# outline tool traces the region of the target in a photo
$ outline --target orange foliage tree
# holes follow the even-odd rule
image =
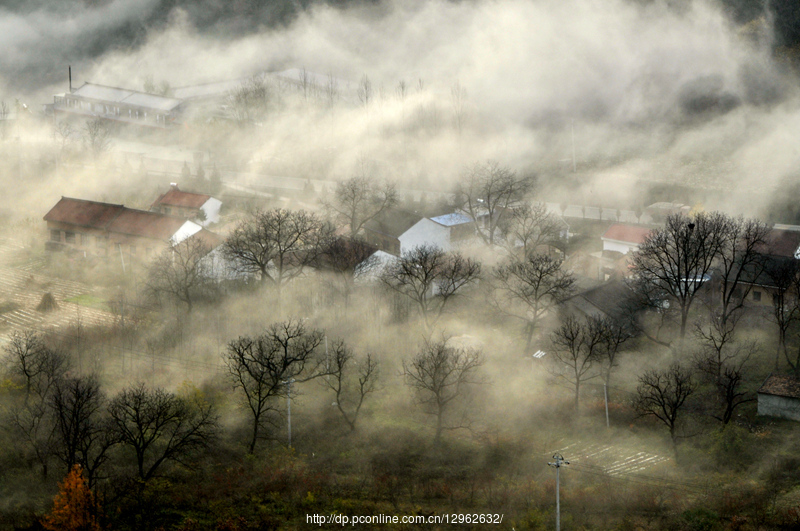
[[[98,531],[102,529],[99,521],[100,507],[93,495],[83,474],[81,466],[76,463],[61,484],[59,492],[54,499],[54,506],[50,514],[45,516],[42,521],[43,527],[50,531]]]

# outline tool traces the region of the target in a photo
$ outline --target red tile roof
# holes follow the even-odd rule
[[[125,208],[111,223],[107,229],[111,232],[118,233],[166,241],[170,239],[180,228],[183,224],[187,222],[185,219],[177,218],[153,212],[143,211]]]
[[[189,208],[199,208],[209,200],[211,196],[207,195],[181,191],[176,186],[160,196],[153,204],[153,206],[162,205]]]
[[[777,375],[771,374],[758,391],[759,394],[766,394],[794,398],[800,398],[800,380],[791,376]]]
[[[170,239],[187,220],[157,213],[130,209],[120,205],[63,197],[44,217],[44,221],[55,222],[109,231],[113,233],[124,234],[166,241]]]
[[[766,248],[761,251],[768,255],[794,258],[795,253],[800,247],[800,231],[772,229],[768,235]]]
[[[45,221],[57,222],[99,229],[105,229],[126,207],[120,205],[63,197],[44,217]]]
[[[650,233],[652,229],[635,226],[616,223],[614,224],[603,234],[602,239],[612,240],[639,245],[643,243],[645,239]]]
[[[212,250],[216,248],[223,243],[224,239],[220,236],[212,232],[205,229],[201,229],[201,230],[186,239],[199,238],[205,246]]]

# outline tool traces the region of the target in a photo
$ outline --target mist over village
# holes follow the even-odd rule
[[[800,530],[800,4],[792,0],[238,0],[8,0],[0,4],[0,455],[0,530],[224,531],[326,529]]]

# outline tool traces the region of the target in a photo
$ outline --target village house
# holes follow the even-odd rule
[[[800,380],[791,376],[770,374],[761,387],[757,392],[757,407],[758,415],[778,417],[792,420],[800,421]]]
[[[586,260],[583,269],[585,275],[603,281],[626,276],[628,272],[629,255],[637,250],[651,232],[650,228],[619,223],[613,223],[601,237],[603,250],[591,253]]]
[[[175,98],[132,90],[84,82],[84,85],[67,93],[55,95],[52,110],[55,115],[75,115],[89,117],[99,117],[108,120],[164,129],[172,125],[180,114],[182,100]]]
[[[208,233],[198,224],[188,220],[159,213],[132,209],[121,205],[64,197],[44,216],[50,236],[45,248],[51,250],[73,250],[81,252],[85,255],[110,256],[114,253],[125,261],[149,259],[171,244],[176,244],[202,231]]]
[[[621,322],[627,321],[638,308],[632,290],[622,280],[613,280],[579,292],[564,301],[564,312],[579,315],[590,318],[606,318]]]
[[[618,223],[611,225],[601,237],[604,251],[615,251],[624,254],[628,254],[637,250],[650,233],[652,229],[644,227]]]
[[[465,241],[474,238],[475,230],[472,218],[462,213],[452,213],[429,218],[422,218],[398,237],[400,244],[400,254],[405,253],[417,247],[424,245],[434,246],[446,251],[452,250]]]
[[[800,227],[784,225],[775,225],[768,235],[766,244],[757,249],[766,259],[764,270],[759,272],[758,276],[752,280],[742,282],[751,284],[751,288],[746,300],[748,304],[753,306],[772,307],[774,298],[778,295],[778,287],[770,272],[778,270],[783,262],[793,262],[800,259]]]
[[[176,183],[171,183],[170,188],[167,192],[158,197],[151,207],[151,211],[195,221],[204,227],[219,221],[219,214],[222,202],[210,195],[181,191]]]
[[[403,210],[392,210],[387,212],[382,213],[368,222],[364,226],[364,237],[367,242],[373,245],[382,251],[395,256],[399,256],[401,251],[401,245],[399,237],[422,219],[422,216],[414,212]]]

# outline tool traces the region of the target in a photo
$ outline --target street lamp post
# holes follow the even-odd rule
[[[547,463],[550,466],[556,468],[557,479],[556,490],[556,531],[560,531],[560,467],[564,465],[568,465],[570,461],[566,461],[559,453],[553,455],[554,462]]]

